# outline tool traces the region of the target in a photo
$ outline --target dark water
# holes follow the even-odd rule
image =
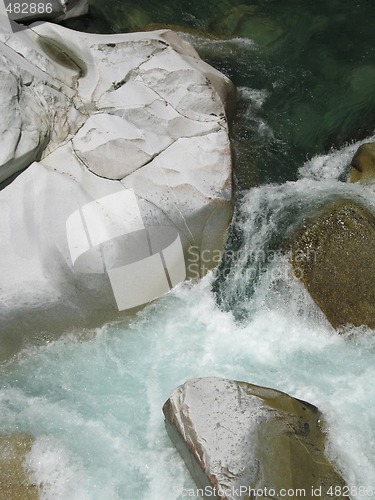
[[[295,179],[297,168],[302,162],[315,155],[325,153],[344,144],[370,135],[375,127],[375,3],[371,0],[316,0],[312,1],[292,0],[257,0],[245,3],[234,0],[201,1],[197,0],[186,1],[144,0],[140,3],[121,0],[91,0],[91,15],[82,20],[70,21],[70,27],[92,32],[112,33],[136,31],[169,26],[178,31],[184,31],[204,59],[230,77],[239,89],[238,107],[232,130],[236,175],[241,189],[269,182],[281,182]]]

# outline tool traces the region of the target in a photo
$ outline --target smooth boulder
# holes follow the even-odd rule
[[[375,180],[375,143],[365,143],[360,146],[356,152],[351,162],[351,168],[349,176],[349,181],[353,183],[358,182],[365,184],[373,183]]]
[[[304,489],[306,498],[312,498],[312,490],[322,489],[320,498],[327,500],[332,497],[327,493],[331,485],[344,486],[344,481],[324,454],[325,440],[322,414],[314,405],[293,398],[279,391],[242,382],[213,377],[190,380],[173,391],[163,407],[168,434],[184,460],[199,489],[205,493],[204,498],[231,500],[238,498],[278,498],[281,491]]]
[[[2,278],[0,314],[2,323],[3,358],[18,349],[35,333],[55,334],[71,327],[90,327],[117,318],[120,312],[138,307],[164,294],[187,277],[191,268],[196,278],[217,264],[217,252],[223,248],[232,211],[232,167],[225,106],[234,98],[234,87],[226,77],[200,59],[193,47],[168,29],[155,32],[109,35],[99,35],[76,32],[57,25],[42,23],[20,33],[3,32],[0,36],[4,72],[15,84],[0,87],[5,108],[0,125],[6,133],[1,141],[2,163],[0,171],[3,180],[25,168],[24,172],[0,191],[0,250]],[[194,262],[189,261],[192,246],[194,250]]]
[[[333,327],[338,328],[348,325],[359,326],[363,324],[375,329],[375,216],[368,210],[358,203],[351,200],[342,200],[326,207],[323,213],[310,223],[305,226],[297,235],[293,244],[291,262],[296,276],[301,279],[314,300],[325,314]]]

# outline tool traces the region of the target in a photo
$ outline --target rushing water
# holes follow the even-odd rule
[[[344,336],[338,336],[291,273],[287,254],[275,253],[269,258],[269,244],[288,221],[293,227],[303,215],[309,215],[328,199],[344,194],[360,200],[375,210],[374,189],[345,184],[337,180],[344,171],[354,145],[325,157],[318,157],[300,168],[300,180],[279,185],[260,186],[247,192],[238,207],[236,228],[242,237],[225,282],[218,287],[220,298],[212,289],[213,279],[220,283],[222,266],[216,276],[208,275],[200,282],[186,283],[147,307],[129,324],[110,324],[91,332],[73,332],[42,347],[29,348],[3,367],[0,397],[0,422],[3,433],[27,431],[36,438],[27,466],[44,491],[41,498],[69,500],[139,499],[172,500],[182,498],[194,485],[165,432],[161,407],[173,388],[192,377],[218,375],[276,388],[317,405],[324,413],[327,421],[328,451],[340,468],[350,487],[375,487],[375,364],[375,336],[365,328],[349,329]],[[355,498],[372,498],[371,494]]]
[[[359,200],[375,212],[375,189],[344,183],[351,157],[359,144],[350,140],[374,139],[375,72],[374,53],[374,4],[369,1],[258,1],[256,9],[247,4],[232,12],[236,2],[176,2],[172,6],[160,0],[144,0],[141,8],[136,4],[95,0],[94,17],[83,21],[86,30],[117,31],[143,28],[139,24],[170,23],[201,30],[185,35],[195,45],[203,57],[233,78],[239,89],[239,103],[232,130],[239,190],[234,223],[221,267],[198,282],[185,283],[152,304],[127,323],[108,324],[93,331],[68,332],[60,340],[27,349],[1,367],[0,414],[1,434],[26,431],[36,438],[26,466],[42,490],[42,498],[54,500],[177,500],[195,486],[166,434],[161,409],[171,390],[191,377],[216,375],[276,388],[319,406],[327,421],[328,454],[335,460],[349,486],[375,488],[375,335],[366,328],[349,329],[339,337],[292,274],[288,260],[288,246],[296,228],[328,201],[344,195]],[[224,40],[207,38],[204,32],[226,36]],[[352,497],[373,498],[370,492]]]

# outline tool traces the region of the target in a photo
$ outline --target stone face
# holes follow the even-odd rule
[[[0,255],[2,264],[1,317],[3,338],[10,351],[32,332],[62,330],[68,326],[84,327],[114,318],[119,310],[137,306],[156,298],[189,275],[189,248],[194,247],[194,255],[205,250],[205,260],[197,264],[201,275],[216,264],[217,251],[223,248],[232,210],[231,158],[225,107],[234,96],[234,87],[228,79],[201,60],[192,46],[170,31],[112,35],[83,34],[46,22],[17,34],[3,31],[0,39],[7,82],[2,89],[4,139],[1,143],[2,164],[0,171],[3,179],[32,164],[0,193]],[[148,291],[143,298],[132,300],[131,294],[138,294],[141,286]],[[197,274],[197,265],[194,260],[194,278]],[[121,287],[120,296],[113,290]]]
[[[366,184],[374,182],[375,178],[375,143],[365,143],[359,147],[352,160],[351,164],[351,168],[349,178],[350,182],[360,182]]]
[[[332,325],[336,328],[349,324],[357,326],[367,325],[371,328],[375,327],[375,216],[357,203],[350,200],[342,200],[326,208],[322,214],[304,228],[297,236],[293,245],[291,262],[295,273],[303,282],[313,298],[325,314]]]
[[[0,498],[10,500],[36,500],[39,498],[37,486],[31,484],[27,475],[23,467],[23,462],[27,453],[31,450],[32,442],[31,436],[23,433],[6,436],[0,436]]]
[[[168,433],[184,460],[199,489],[211,488],[205,498],[232,500],[236,498],[279,498],[278,493],[282,489],[305,488],[307,498],[311,498],[311,488],[322,488],[322,498],[329,500],[329,496],[324,493],[332,485],[344,486],[344,482],[324,454],[325,440],[322,428],[322,416],[318,409],[310,404],[293,398],[284,393],[271,389],[220,378],[191,379],[173,391],[163,408]],[[265,495],[254,495],[251,490],[261,490]],[[273,488],[277,495],[265,492]]]

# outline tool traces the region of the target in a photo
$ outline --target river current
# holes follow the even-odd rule
[[[203,2],[177,3],[173,6],[149,1],[132,18],[145,22],[182,24],[191,30],[185,37],[194,44],[202,57],[232,78],[238,87],[239,103],[232,128],[237,191],[234,220],[221,266],[200,280],[184,283],[146,307],[133,319],[104,325],[90,331],[69,331],[58,340],[27,348],[0,367],[0,433],[28,432],[36,439],[25,465],[41,489],[41,498],[51,500],[177,500],[190,495],[195,487],[182,461],[165,432],[161,408],[171,390],[191,377],[220,376],[275,388],[318,406],[326,417],[327,452],[341,471],[355,499],[375,497],[375,333],[367,328],[347,328],[342,336],[336,333],[290,270],[288,246],[297,228],[329,200],[345,197],[358,200],[375,213],[375,188],[345,183],[350,160],[360,143],[375,139],[375,66],[373,36],[374,6],[364,1],[294,2],[259,2],[252,15],[247,4],[242,19],[229,27],[218,22],[237,4],[223,1],[203,9]],[[123,2],[114,2],[108,7],[96,0],[94,14],[85,24],[87,31],[131,31],[129,16],[119,25],[120,13],[126,12]],[[226,39],[206,38],[205,31],[217,36],[221,30]]]

